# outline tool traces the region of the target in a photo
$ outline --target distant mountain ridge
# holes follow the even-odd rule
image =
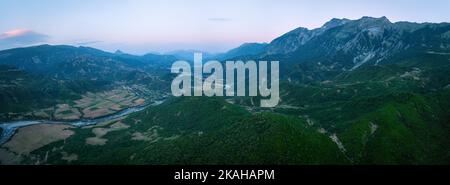
[[[310,30],[306,28],[300,27],[289,32],[275,39],[271,42],[267,48],[266,53],[267,55],[276,54],[286,54],[292,52],[296,50],[301,46],[305,44],[313,38],[323,33],[327,30],[351,22],[347,19],[332,19],[321,27],[316,29]]]
[[[214,58],[214,57],[216,54],[211,53],[199,50],[190,49],[188,50],[177,50],[169,52],[163,53],[166,55],[170,55],[175,57],[179,60],[181,60],[192,61],[193,59],[194,53],[202,53],[204,58]]]
[[[232,59],[233,58],[245,56],[257,56],[265,51],[268,45],[267,43],[244,43],[238,47],[230,50],[225,53],[218,54],[214,56],[215,59],[220,60]]]
[[[54,46],[48,45],[42,45],[25,48],[19,48],[0,51],[0,65],[6,65],[13,66],[29,72],[51,75],[56,78],[66,79],[75,78],[110,78],[116,80],[123,79],[131,73],[144,73],[144,69],[150,70],[158,68],[162,65],[169,66],[171,62],[177,60],[173,57],[169,56],[148,54],[143,56],[136,56],[119,52],[111,53],[88,47],[78,47],[63,45],[58,45]]]
[[[287,58],[294,58],[297,60],[320,60],[321,63],[335,68],[339,67],[345,70],[353,70],[367,63],[378,64],[383,61],[387,61],[390,57],[413,50],[427,50],[441,52],[450,50],[450,41],[448,35],[450,35],[450,23],[418,23],[402,22],[392,23],[385,17],[378,18],[368,17],[363,17],[357,20],[339,19],[332,19],[321,27],[316,29],[311,30],[304,28],[298,28],[276,39],[270,43],[262,57],[278,55],[287,55]]]

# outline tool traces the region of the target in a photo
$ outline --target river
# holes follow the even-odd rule
[[[84,119],[72,121],[65,121],[43,120],[27,120],[7,122],[0,122],[0,126],[3,130],[0,137],[0,145],[2,145],[8,141],[15,133],[17,129],[28,126],[40,124],[66,124],[71,125],[77,127],[81,127],[90,125],[94,125],[100,123],[124,117],[130,114],[141,111],[150,106],[154,106],[162,104],[166,100],[159,100],[151,104],[135,107],[131,107],[123,110],[116,113],[101,117],[92,119]]]

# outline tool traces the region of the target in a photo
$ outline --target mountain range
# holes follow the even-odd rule
[[[204,58],[221,60],[251,60],[280,61],[280,103],[276,108],[267,109],[258,107],[258,97],[237,97],[215,98],[197,97],[170,98],[164,103],[130,115],[123,119],[87,128],[71,128],[75,134],[70,137],[41,146],[27,155],[20,153],[21,163],[68,164],[450,164],[450,23],[430,23],[392,22],[386,18],[363,17],[357,20],[333,19],[316,29],[298,28],[278,37],[269,43],[247,43],[222,54],[209,54]],[[17,120],[11,113],[22,116],[28,112],[85,97],[86,93],[110,91],[118,86],[141,85],[150,90],[168,92],[173,76],[168,69],[175,60],[191,60],[193,51],[181,51],[164,54],[131,55],[122,52],[110,53],[92,48],[83,47],[42,45],[38,46],[0,51],[0,105],[1,119],[6,121]],[[93,137],[106,142],[94,145],[89,142]],[[76,154],[76,160],[67,160],[67,154]],[[117,130],[117,124],[127,125]],[[99,132],[107,133],[99,136]]]

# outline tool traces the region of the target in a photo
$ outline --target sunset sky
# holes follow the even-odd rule
[[[90,46],[110,51],[120,50],[135,54],[143,54],[149,52],[163,52],[184,49],[195,49],[213,52],[222,52],[237,46],[245,42],[269,42],[280,35],[298,27],[317,28],[332,18],[344,18],[357,19],[363,16],[369,16],[378,17],[385,16],[394,22],[403,20],[417,22],[450,22],[450,0],[376,0],[345,0],[341,1],[331,0],[226,0],[221,1],[203,0],[128,0],[41,0],[37,1],[27,0],[0,0],[0,49],[26,46],[46,43]]]

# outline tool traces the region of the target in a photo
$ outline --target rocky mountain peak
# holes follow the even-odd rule
[[[343,25],[351,21],[351,20],[343,18],[345,19],[343,19],[334,18],[324,24],[322,27],[323,28],[328,29]]]

